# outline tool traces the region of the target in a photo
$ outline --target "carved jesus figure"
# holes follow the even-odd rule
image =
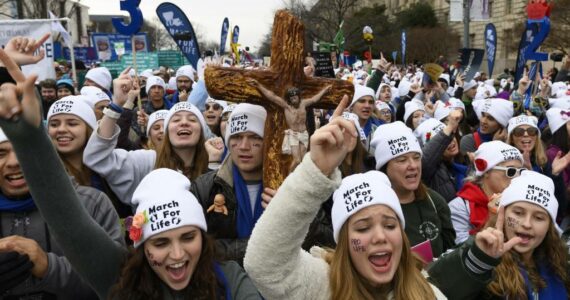
[[[291,172],[301,161],[308,147],[309,138],[306,126],[306,108],[318,102],[332,87],[332,85],[328,85],[315,95],[308,99],[301,99],[299,89],[294,87],[287,89],[285,96],[285,100],[277,95],[254,79],[250,78],[245,80],[254,87],[267,99],[280,107],[284,110],[285,117],[288,128],[284,133],[285,135],[282,147],[282,153],[292,155],[293,159],[290,169]]]

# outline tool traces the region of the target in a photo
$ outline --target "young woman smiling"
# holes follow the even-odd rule
[[[555,222],[558,204],[554,194],[554,185],[551,179],[539,173],[524,170],[519,177],[513,179],[502,195],[497,216],[492,216],[483,230],[457,250],[441,258],[429,269],[430,279],[451,299],[569,299],[570,279],[568,272],[568,262],[570,258],[567,249],[561,239]]]
[[[427,282],[417,267],[419,260],[411,253],[410,244],[404,231],[405,221],[398,199],[385,175],[377,171],[349,176],[342,180],[338,167],[359,141],[356,128],[352,122],[336,117],[329,124],[317,130],[311,138],[310,152],[290,176],[286,179],[257,223],[249,242],[244,263],[246,269],[264,297],[271,299],[445,299],[441,292]],[[313,247],[310,254],[300,248],[312,220],[322,204],[334,190],[334,202],[332,212],[334,235],[337,246],[335,250]],[[339,116],[349,100],[346,96],[333,115]]]
[[[131,201],[132,193],[145,175],[155,168],[167,168],[180,171],[190,179],[194,179],[208,170],[208,155],[204,145],[207,126],[201,112],[193,105],[187,102],[179,102],[170,109],[164,121],[164,135],[161,147],[157,150],[145,150],[127,151],[115,148],[120,129],[116,124],[120,113],[108,108],[104,111],[105,115],[89,140],[83,155],[83,160],[85,164],[105,178],[122,202],[132,205]],[[132,85],[130,78],[120,77],[114,81],[115,90],[114,97],[125,98]],[[125,102],[119,99],[117,103]]]
[[[385,173],[390,180],[392,187],[398,196],[407,224],[406,233],[413,247],[429,239],[434,258],[455,246],[455,233],[451,221],[449,208],[444,198],[436,192],[428,188],[421,182],[422,170],[422,152],[419,142],[410,129],[401,121],[380,126],[375,133],[372,144],[375,149],[376,169]]]

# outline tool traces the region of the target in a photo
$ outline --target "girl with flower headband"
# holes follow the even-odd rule
[[[351,121],[340,118],[332,118],[329,124],[317,130],[311,138],[310,151],[299,166],[286,179],[257,223],[249,242],[244,263],[246,269],[264,297],[270,299],[390,299],[424,300],[447,299],[438,289],[427,282],[418,268],[423,263],[410,251],[410,243],[404,231],[406,224],[398,199],[386,175],[376,171],[348,176],[341,180],[341,173],[338,167],[359,141],[356,128]],[[333,193],[334,202],[331,214],[336,250],[313,247],[310,254],[301,249],[301,245],[315,215],[323,203]],[[333,115],[338,117],[349,102],[346,95]]]
[[[164,121],[164,135],[161,147],[156,150],[145,150],[127,151],[114,148],[120,131],[116,123],[120,115],[117,108],[107,108],[104,112],[104,116],[89,140],[85,149],[83,157],[84,163],[107,180],[112,189],[123,202],[130,205],[133,192],[144,176],[156,168],[169,168],[175,170],[179,170],[191,180],[208,171],[208,155],[205,145],[207,126],[203,116],[197,107],[187,102],[179,102],[170,109]],[[122,75],[114,82],[114,102],[123,104],[132,85],[132,81],[128,75]]]
[[[443,256],[428,269],[430,279],[451,299],[570,299],[569,257],[568,250],[560,238],[558,227],[555,222],[558,204],[554,194],[554,185],[551,179],[539,173],[531,171],[523,171],[520,176],[512,180],[509,186],[503,191],[500,201],[500,207],[497,215],[492,215],[482,230],[456,250]]]
[[[493,204],[504,190],[510,183],[513,178],[517,177],[523,169],[524,160],[519,150],[509,145],[499,141],[491,141],[481,145],[474,156],[474,160],[475,174],[466,178],[464,186],[457,192],[457,197],[448,203],[451,211],[451,218],[456,234],[456,244],[464,243],[471,235],[475,234],[482,229],[489,215],[489,206]]]
[[[202,207],[189,191],[190,181],[183,175],[168,169],[157,169],[142,180],[133,195],[133,201],[138,206],[137,212],[130,225],[130,236],[134,239],[135,248],[129,251],[111,239],[89,216],[78,200],[75,191],[64,170],[42,125],[39,104],[34,88],[34,76],[27,79],[10,58],[0,49],[0,58],[18,85],[2,86],[3,90],[10,92],[0,94],[0,104],[8,110],[1,110],[0,124],[13,144],[36,204],[54,235],[76,271],[88,282],[102,299],[261,299],[245,272],[235,263],[219,263],[215,261],[213,243],[206,234],[207,229]]]

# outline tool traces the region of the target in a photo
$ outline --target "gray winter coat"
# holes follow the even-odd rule
[[[59,299],[97,299],[96,293],[80,277],[72,268],[71,264],[64,255],[63,251],[38,210],[37,209],[27,212],[0,212],[0,237],[16,235],[35,240],[48,255],[48,268],[46,276],[41,279],[31,277],[1,296],[18,296],[45,297],[51,294]],[[74,186],[82,205],[88,213],[103,229],[115,243],[124,247],[124,240],[118,216],[110,200],[103,192],[90,187],[80,186],[74,182]],[[32,298],[36,300],[45,298]]]

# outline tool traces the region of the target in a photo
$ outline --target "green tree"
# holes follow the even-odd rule
[[[396,15],[396,21],[399,26],[403,28],[420,27],[435,27],[438,25],[438,21],[432,6],[427,3],[417,3],[412,5],[407,9],[400,12]]]

